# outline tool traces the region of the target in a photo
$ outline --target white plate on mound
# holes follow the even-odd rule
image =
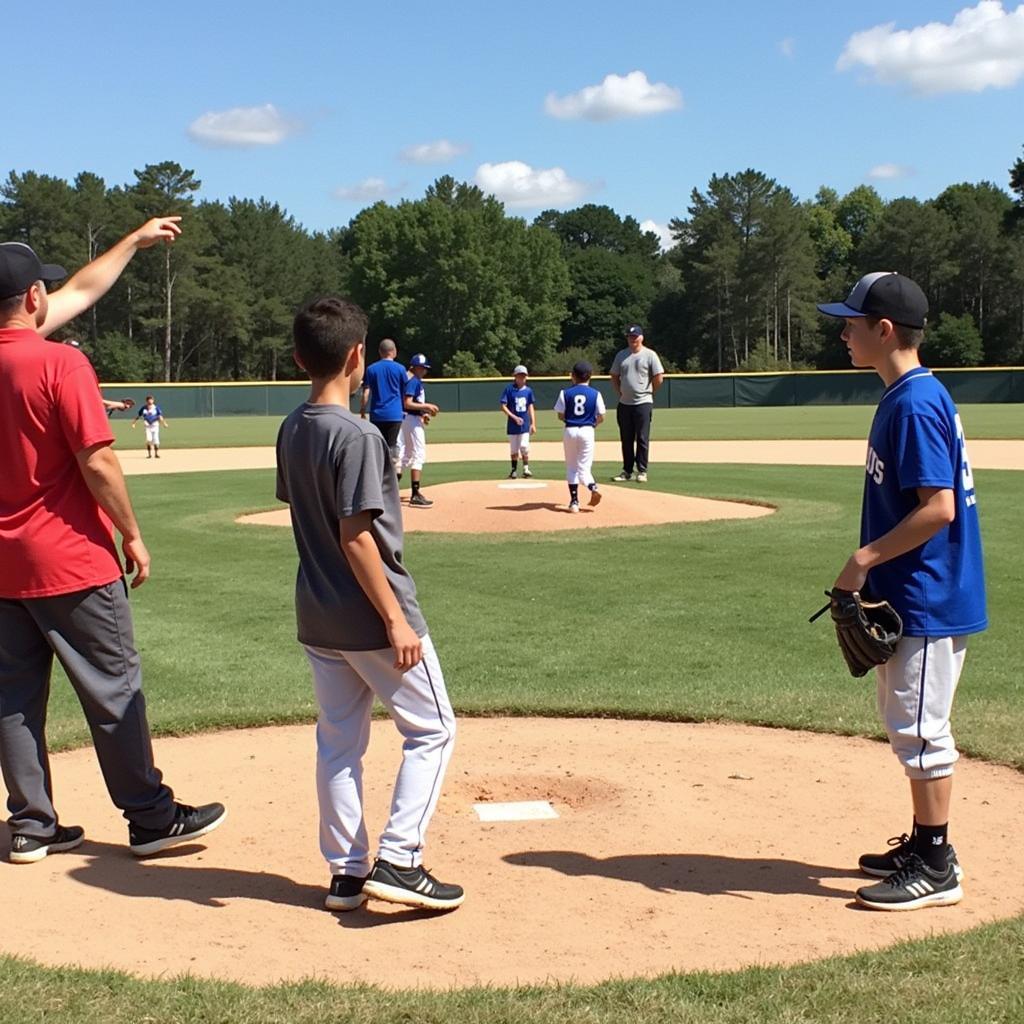
[[[544,482],[534,482],[524,481],[522,482],[514,482],[500,483],[496,486],[500,489],[522,490],[543,489],[549,486]]]

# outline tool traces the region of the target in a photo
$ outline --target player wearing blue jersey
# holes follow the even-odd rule
[[[582,482],[590,491],[590,506],[596,506],[602,498],[592,472],[596,426],[603,421],[606,409],[602,394],[589,385],[592,371],[589,363],[580,360],[572,369],[573,386],[560,391],[554,407],[559,419],[565,423],[563,438],[567,480],[570,494],[569,513],[578,513],[580,509],[578,489]]]
[[[893,273],[871,273],[859,280],[845,302],[818,306],[825,315],[846,319],[842,336],[854,366],[875,368],[885,385],[869,435],[859,547],[848,560],[833,586],[888,600],[903,618],[904,634],[892,659],[877,669],[878,706],[892,747],[909,778],[914,815],[912,831],[890,841],[890,851],[860,857],[860,870],[883,881],[857,891],[857,902],[872,909],[903,910],[954,904],[962,900],[962,872],[947,837],[953,772],[958,755],[950,726],[950,713],[965,654],[966,636],[988,628],[977,500],[960,417],[947,391],[919,360],[928,306],[923,292],[912,280]]]
[[[525,365],[517,365],[513,370],[514,382],[505,388],[500,401],[500,406],[506,418],[506,431],[510,446],[511,468],[509,479],[517,477],[518,460],[521,453],[523,462],[523,477],[533,476],[529,467],[529,451],[531,435],[536,434],[535,400],[533,391],[527,384],[528,371]]]
[[[160,437],[160,426],[167,427],[167,421],[163,416],[161,407],[155,403],[154,395],[147,395],[145,403],[131,424],[133,430],[141,418],[144,422],[147,454],[147,458],[155,457],[159,459]]]
[[[430,369],[430,364],[425,355],[416,353],[410,360],[409,368],[410,376],[404,386],[403,406],[405,413],[402,425],[401,440],[402,459],[399,474],[406,467],[410,468],[412,491],[409,501],[409,506],[427,508],[433,506],[433,501],[422,494],[420,489],[422,468],[426,459],[425,427],[431,416],[438,415],[439,407],[426,401],[423,381]]]
[[[379,360],[367,367],[363,380],[360,407],[360,416],[368,419],[383,435],[390,451],[393,464],[398,468],[399,458],[399,439],[404,413],[403,400],[407,374],[404,366],[396,360],[397,346],[392,339],[383,339],[378,346]]]

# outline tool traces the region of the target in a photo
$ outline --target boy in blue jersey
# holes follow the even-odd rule
[[[398,468],[399,452],[399,437],[404,415],[403,399],[407,375],[405,368],[397,360],[397,346],[392,339],[383,339],[378,346],[379,360],[367,367],[364,375],[360,407],[360,416],[368,419],[383,435],[390,451],[393,464]]]
[[[570,494],[569,513],[580,512],[578,488],[581,482],[591,491],[589,505],[597,506],[602,498],[592,472],[596,426],[602,422],[606,411],[603,397],[599,391],[589,385],[592,371],[589,363],[580,360],[572,369],[573,386],[560,391],[554,407],[559,419],[565,423],[563,435],[567,480]]]
[[[152,457],[160,458],[160,426],[167,427],[167,422],[162,413],[161,407],[156,404],[154,396],[147,394],[145,403],[130,426],[134,430],[140,418],[144,421],[147,453],[147,459]]]
[[[912,831],[892,840],[887,853],[862,855],[858,866],[866,874],[883,880],[856,893],[858,903],[876,910],[906,910],[955,904],[962,900],[961,870],[947,836],[953,771],[958,755],[948,720],[965,655],[966,636],[988,628],[977,500],[961,420],[947,391],[918,359],[929,305],[921,289],[907,277],[885,272],[862,276],[844,302],[819,305],[821,313],[846,320],[842,336],[854,366],[875,368],[885,385],[869,434],[859,547],[849,558],[833,586],[888,600],[903,618],[904,634],[892,659],[877,670],[878,707],[893,749],[909,778],[914,815]]]
[[[410,358],[409,377],[404,386],[403,404],[404,412],[401,435],[401,446],[402,456],[398,476],[405,467],[410,468],[412,492],[408,502],[411,507],[430,508],[434,502],[420,492],[422,468],[426,460],[426,450],[425,427],[431,417],[439,414],[439,407],[435,404],[426,402],[423,381],[431,367],[425,354],[417,353]]]
[[[509,479],[516,478],[520,453],[523,460],[523,477],[532,477],[529,465],[530,436],[536,433],[535,402],[533,391],[526,383],[528,374],[526,366],[518,364],[513,371],[514,383],[507,385],[501,397],[500,404],[502,411],[506,417],[506,431],[510,446],[511,468]]]

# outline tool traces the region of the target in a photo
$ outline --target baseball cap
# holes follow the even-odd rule
[[[572,373],[576,378],[581,379],[589,378],[592,374],[592,368],[589,362],[581,360],[575,363],[572,369]]]
[[[641,325],[633,324],[626,328],[626,336],[643,336],[644,331]]]
[[[515,367],[513,371],[513,375],[520,375],[518,374],[528,375],[528,371],[525,365],[520,364]]]
[[[865,275],[858,280],[844,302],[818,304],[817,309],[825,315],[838,318],[852,318],[868,316],[888,319],[898,324],[912,328],[924,328],[927,319],[928,301],[921,288],[913,280],[893,272],[874,272]]]
[[[410,360],[409,365],[413,367],[421,367],[430,368],[430,364],[426,356],[420,352],[412,356]]]
[[[0,300],[12,297],[26,291],[35,281],[56,282],[67,277],[67,271],[61,266],[42,263],[34,251],[28,245],[18,242],[0,243]]]

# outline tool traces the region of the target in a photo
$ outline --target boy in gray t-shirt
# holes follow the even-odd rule
[[[425,831],[436,806],[455,736],[455,722],[440,666],[417,601],[415,586],[402,557],[403,531],[397,481],[386,443],[378,429],[349,413],[349,399],[362,380],[367,317],[359,307],[340,298],[319,299],[297,315],[293,330],[296,362],[312,376],[310,399],[284,419],[277,440],[277,497],[289,504],[299,561],[296,589],[297,634],[310,662],[320,711],[317,728],[317,786],[320,810],[320,847],[333,876],[325,904],[331,910],[356,910],[369,896],[426,909],[451,909],[463,902],[463,888],[438,881],[421,867]],[[362,761],[369,739],[370,717],[375,695],[383,703],[405,741],[390,813],[372,868],[362,804]]]

